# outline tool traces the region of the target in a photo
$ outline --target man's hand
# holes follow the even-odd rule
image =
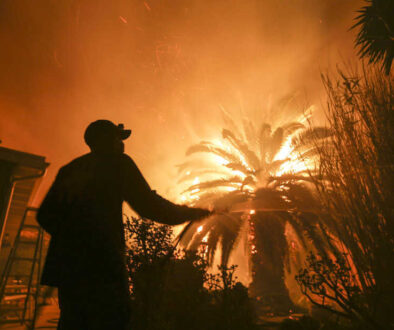
[[[194,212],[195,216],[193,219],[190,220],[200,220],[208,217],[214,214],[214,212],[207,209],[198,208],[194,208]]]

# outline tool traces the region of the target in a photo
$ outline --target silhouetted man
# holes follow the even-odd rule
[[[61,312],[58,329],[75,330],[89,330],[93,329],[118,330],[126,329],[129,322],[129,300],[128,279],[125,261],[125,244],[122,217],[122,204],[125,200],[140,216],[171,225],[179,224],[189,220],[198,220],[211,214],[208,210],[177,205],[161,197],[152,190],[131,158],[125,154],[123,140],[130,136],[131,131],[106,120],[99,120],[90,124],[85,131],[85,141],[91,149],[90,153],[76,159],[60,169],[56,178],[37,214],[37,221],[52,236],[41,281],[45,285],[58,287],[59,303]]]

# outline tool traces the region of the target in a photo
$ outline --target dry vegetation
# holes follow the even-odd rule
[[[319,150],[321,176],[325,180],[313,180],[324,207],[322,218],[327,230],[327,239],[335,252],[339,249],[343,254],[337,254],[330,258],[326,256],[310,259],[306,269],[301,272],[298,279],[305,293],[314,294],[310,297],[319,306],[337,309],[348,318],[366,328],[384,329],[394,325],[392,309],[394,302],[394,228],[393,220],[394,210],[394,113],[393,109],[394,95],[391,76],[386,76],[376,69],[364,68],[361,76],[355,72],[339,72],[338,78],[334,79],[329,76],[322,77],[328,94],[327,119],[334,134],[326,144],[317,146]],[[336,269],[335,281],[331,281]]]

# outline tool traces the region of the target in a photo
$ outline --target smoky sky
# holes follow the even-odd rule
[[[43,188],[44,192],[59,167],[74,158],[88,151],[82,140],[84,128],[93,120],[104,118],[123,123],[134,131],[132,137],[126,144],[126,150],[134,158],[153,187],[166,195],[171,195],[171,187],[176,181],[175,164],[182,162],[186,146],[221,132],[220,107],[233,111],[263,111],[268,99],[275,99],[290,93],[297,93],[301,98],[318,105],[324,97],[320,80],[320,73],[342,61],[355,58],[353,43],[355,31],[349,31],[357,11],[364,3],[359,0],[150,0],[145,1],[127,0],[56,0],[1,0],[0,5],[0,137],[3,146],[46,156],[51,165]]]

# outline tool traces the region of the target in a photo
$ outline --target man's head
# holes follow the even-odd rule
[[[131,130],[125,130],[123,124],[116,125],[112,122],[108,120],[98,120],[90,124],[85,131],[84,138],[86,143],[90,148],[92,152],[101,153],[124,153],[124,145],[123,140],[127,139],[131,135]]]

